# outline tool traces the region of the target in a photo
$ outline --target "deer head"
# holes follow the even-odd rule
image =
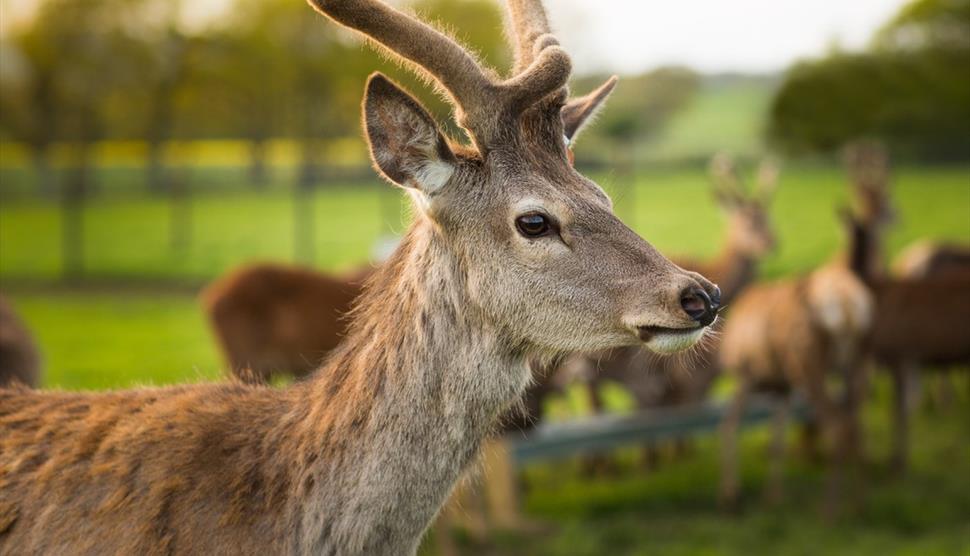
[[[861,220],[874,228],[885,228],[895,221],[896,213],[889,196],[889,162],[887,150],[880,143],[861,141],[847,146],[844,155],[845,164],[852,186],[856,213]]]
[[[539,0],[510,0],[508,21],[516,55],[512,75],[503,79],[480,64],[467,50],[445,34],[376,0],[309,0],[316,9],[337,22],[363,33],[437,84],[453,104],[456,119],[471,141],[462,145],[445,135],[417,100],[379,73],[369,77],[362,114],[373,162],[380,175],[411,193],[417,208],[416,223],[461,269],[467,302],[513,343],[535,354],[594,350],[643,342],[657,351],[673,351],[693,345],[716,317],[719,295],[717,288],[701,276],[676,267],[615,217],[610,199],[599,186],[578,173],[571,165],[567,146],[616,85],[615,77],[587,96],[568,101],[566,85],[571,69],[570,59],[551,34],[544,10]]]
[[[767,210],[777,185],[778,169],[776,163],[770,159],[764,159],[759,167],[754,188],[749,194],[745,192],[740,175],[734,162],[728,155],[721,153],[712,158],[710,171],[715,199],[728,216],[728,241],[730,246],[738,252],[751,258],[760,258],[774,249],[776,240]]]

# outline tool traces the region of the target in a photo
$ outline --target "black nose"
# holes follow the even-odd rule
[[[702,289],[698,287],[693,287],[689,288],[682,293],[680,301],[681,305],[684,310],[692,320],[696,321],[703,326],[707,326],[714,322],[716,317],[720,299],[720,291],[716,286],[713,292],[714,300]]]

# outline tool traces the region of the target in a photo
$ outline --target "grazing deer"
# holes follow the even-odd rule
[[[774,162],[767,159],[760,166],[755,187],[750,193],[745,193],[740,174],[730,158],[722,154],[712,159],[711,174],[715,199],[728,216],[724,244],[719,255],[708,261],[673,259],[679,267],[698,272],[721,286],[721,304],[728,307],[740,292],[756,278],[758,262],[774,248],[775,238],[768,214],[768,206],[777,185],[778,170]],[[621,348],[587,358],[587,366],[595,370],[589,373],[591,399],[595,410],[602,411],[602,403],[598,394],[601,384],[608,380],[620,383],[630,391],[640,409],[702,401],[720,370],[717,360],[718,336],[712,335],[707,338],[703,347],[689,354],[676,356],[658,356],[637,347]]]
[[[35,343],[29,331],[6,299],[0,295],[0,388],[12,386],[16,384],[32,387],[38,387],[40,380],[40,357]]]
[[[211,326],[232,373],[243,381],[268,384],[274,375],[287,375],[301,379],[317,368],[325,355],[336,347],[345,335],[348,321],[345,317],[353,302],[359,295],[372,269],[366,268],[345,276],[329,276],[312,270],[275,264],[259,264],[241,268],[214,282],[202,292],[201,301]]]
[[[739,423],[748,397],[755,389],[781,393],[783,398],[775,418],[768,497],[772,502],[780,499],[784,433],[791,389],[801,390],[807,397],[823,434],[835,442],[836,461],[830,474],[828,508],[833,509],[834,498],[840,486],[842,466],[855,460],[860,448],[858,413],[865,384],[865,340],[872,323],[874,308],[871,294],[856,274],[862,254],[855,251],[855,243],[851,242],[849,252],[806,276],[751,286],[737,299],[723,328],[719,356],[722,367],[737,379],[737,390],[722,424],[722,482],[720,495],[723,505],[732,506],[737,502],[739,487],[737,463],[737,439]],[[833,400],[826,387],[827,376],[834,371],[842,378],[845,388],[842,404]]]
[[[591,95],[566,102],[571,60],[550,33],[543,7],[537,0],[510,0],[509,15],[516,59],[511,78],[499,79],[453,39],[418,20],[376,0],[314,0],[313,7],[335,21],[362,33],[439,83],[455,105],[458,120],[473,142],[466,146],[447,140],[423,106],[380,73],[369,77],[362,109],[373,164],[385,178],[410,192],[417,214],[399,247],[369,281],[353,312],[346,338],[314,376],[283,389],[228,383],[97,393],[6,391],[0,392],[0,552],[51,553],[414,554],[423,533],[498,416],[523,392],[530,378],[528,359],[642,343],[658,351],[684,350],[699,341],[716,317],[717,288],[699,275],[679,269],[617,219],[603,190],[571,168],[563,138],[571,139],[614,85],[613,79]]]

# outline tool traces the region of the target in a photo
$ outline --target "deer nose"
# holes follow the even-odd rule
[[[691,287],[685,290],[681,295],[680,302],[683,309],[691,319],[697,322],[702,326],[707,326],[713,323],[716,317],[720,299],[720,290],[715,286],[713,291],[714,301],[709,294],[699,287]]]

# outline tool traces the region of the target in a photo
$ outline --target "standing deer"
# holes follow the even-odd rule
[[[12,386],[16,384],[32,387],[38,387],[40,380],[40,357],[35,343],[29,331],[7,300],[0,295],[0,388]]]
[[[898,471],[903,472],[907,466],[909,417],[921,366],[967,366],[970,362],[970,335],[963,323],[970,308],[970,249],[960,245],[921,241],[907,247],[898,258],[892,274],[885,272],[883,258],[885,233],[895,214],[889,192],[888,155],[878,145],[863,143],[847,148],[846,165],[852,182],[855,213],[846,220],[858,259],[856,267],[858,276],[872,289],[876,314],[868,347],[876,363],[888,370],[892,378],[894,397],[892,408],[893,438],[890,463]],[[938,304],[933,301],[938,292],[946,292],[946,303]]]
[[[738,298],[723,329],[719,357],[722,367],[737,379],[736,393],[722,424],[722,467],[721,502],[728,507],[736,504],[740,488],[737,464],[737,437],[740,420],[749,395],[755,390],[765,390],[782,394],[783,398],[775,418],[769,484],[767,498],[774,503],[780,499],[784,435],[791,389],[798,389],[805,394],[823,434],[835,443],[836,460],[830,472],[827,507],[831,511],[840,486],[842,466],[855,461],[860,451],[858,413],[865,385],[865,341],[872,323],[874,310],[872,295],[857,274],[862,256],[855,241],[850,241],[850,251],[804,277],[756,285],[749,288]],[[825,386],[830,372],[836,372],[844,384],[844,394],[841,402],[835,402]]]
[[[232,373],[244,382],[269,383],[274,375],[286,375],[302,379],[317,368],[325,355],[336,347],[345,335],[348,322],[346,315],[363,288],[363,283],[372,272],[370,267],[345,276],[330,276],[311,270],[275,264],[258,264],[241,268],[214,282],[202,292],[201,299],[204,310]]]
[[[857,267],[860,278],[865,281],[873,293],[876,314],[867,346],[876,362],[889,370],[893,380],[894,398],[892,409],[893,437],[891,464],[898,471],[904,471],[908,465],[909,422],[912,405],[909,399],[910,383],[918,374],[921,367],[933,366],[970,368],[970,328],[964,323],[970,312],[970,270],[956,266],[925,275],[898,278],[869,272],[869,265],[862,264]],[[863,217],[850,219],[853,240],[863,260],[870,258],[867,253],[880,243],[881,230]],[[944,303],[937,302],[944,291]]]
[[[570,140],[614,85],[613,79],[591,95],[566,102],[571,60],[550,33],[544,10],[538,0],[510,0],[509,13],[516,57],[511,77],[499,79],[449,36],[377,0],[314,0],[313,7],[335,21],[362,33],[439,83],[456,106],[456,118],[472,140],[467,147],[447,140],[423,106],[380,73],[369,78],[362,109],[372,160],[383,177],[410,192],[418,213],[398,248],[369,281],[353,313],[346,338],[314,376],[283,389],[228,383],[97,393],[7,391],[0,392],[0,552],[49,553],[414,554],[423,533],[496,418],[520,395],[531,378],[527,359],[641,343],[658,351],[684,350],[699,341],[716,317],[716,287],[699,275],[679,269],[617,219],[603,190],[570,167],[564,137]]]

